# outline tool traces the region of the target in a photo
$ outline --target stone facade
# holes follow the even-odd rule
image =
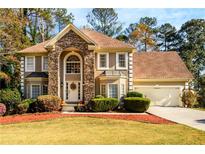
[[[48,64],[49,80],[48,93],[52,95],[59,95],[60,88],[59,85],[60,78],[59,71],[60,67],[62,67],[59,62],[61,53],[67,48],[76,48],[80,51],[77,52],[82,56],[83,62],[83,99],[85,103],[89,101],[95,94],[95,89],[94,68],[94,64],[95,58],[94,51],[88,50],[88,45],[92,45],[94,44],[89,44],[74,32],[71,30],[66,34],[61,38],[61,39],[57,41],[55,45],[55,49],[49,51],[48,58]]]

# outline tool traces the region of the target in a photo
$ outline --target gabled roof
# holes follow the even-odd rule
[[[144,80],[155,79],[179,79],[188,80],[193,78],[192,74],[189,71],[180,57],[177,53],[178,52],[171,51],[169,52],[150,52],[134,53],[133,56],[133,80],[146,79]]]
[[[109,37],[108,36],[96,31],[88,29],[82,29],[80,30],[90,38],[96,42],[98,48],[104,48],[108,49],[111,48],[109,49],[116,48],[123,48],[134,49],[134,48],[131,44],[125,43],[116,39]]]
[[[75,27],[74,25],[70,24],[66,27],[52,39],[38,44],[22,50],[18,52],[21,53],[45,53],[47,52],[46,48],[49,48],[54,46],[56,42],[60,39],[71,30],[73,31],[83,39],[87,42],[92,44],[94,45],[96,50],[105,49],[124,49],[131,50],[135,48],[131,45],[118,40],[107,36],[101,33],[97,32],[93,30],[85,29],[81,29],[81,30]]]
[[[18,52],[19,53],[47,53],[48,51],[43,47],[51,40],[47,40],[47,41],[40,43],[30,47],[24,49]]]

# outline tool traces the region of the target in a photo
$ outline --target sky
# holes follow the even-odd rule
[[[118,14],[119,21],[123,24],[123,28],[124,28],[128,27],[130,23],[136,23],[142,17],[148,16],[149,17],[156,17],[158,21],[158,25],[160,25],[168,22],[173,25],[178,29],[180,29],[181,25],[187,21],[194,18],[201,18],[205,19],[205,9],[190,9],[192,8],[184,9],[180,9],[176,8],[170,9],[145,9],[141,8],[137,9],[129,8],[117,8],[115,9]],[[68,12],[72,12],[73,13],[75,18],[74,22],[74,26],[75,25],[80,28],[81,27],[89,23],[87,23],[86,15],[93,9],[89,8],[85,8],[79,9],[81,8],[75,9],[76,8],[69,9],[68,7]]]

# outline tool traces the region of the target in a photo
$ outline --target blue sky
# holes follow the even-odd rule
[[[141,8],[139,9],[127,8],[120,9],[122,8],[117,8],[115,9],[118,14],[119,20],[123,25],[124,28],[128,27],[130,23],[134,23],[138,21],[140,18],[141,17],[149,16],[150,17],[156,17],[158,20],[158,25],[168,22],[175,26],[178,30],[182,24],[191,19],[196,18],[201,18],[205,19],[205,9],[176,9],[178,8],[172,9],[145,9]],[[93,9],[89,8],[85,8],[79,9],[81,8],[73,9],[75,8],[69,9],[68,7],[68,12],[72,12],[74,14],[75,18],[74,24],[78,27],[82,27],[82,26],[87,24],[86,15]]]

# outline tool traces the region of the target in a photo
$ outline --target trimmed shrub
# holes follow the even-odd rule
[[[148,110],[150,104],[150,100],[148,98],[134,97],[126,97],[128,98],[124,98],[124,104],[125,102],[124,106],[126,110],[133,112],[137,112],[142,113],[146,111],[147,111],[147,108]]]
[[[40,112],[44,112],[59,111],[61,109],[61,105],[62,101],[61,98],[57,97],[59,96],[45,95],[41,95],[43,96],[38,96],[37,101],[34,106],[35,106],[37,110],[35,111]]]
[[[112,98],[96,98],[92,99],[88,104],[88,107],[91,111],[96,112],[103,112],[110,111],[117,107],[119,103],[118,99]]]
[[[17,105],[19,115],[20,114],[27,113],[29,109],[30,104],[34,103],[36,100],[34,99],[27,99],[23,100],[20,104]]]
[[[134,92],[129,92],[127,93],[127,97],[141,97],[142,99],[143,95],[144,94],[137,92],[136,92],[132,91]]]
[[[0,116],[1,116],[5,115],[6,111],[6,106],[2,103],[0,103]]]
[[[20,102],[21,101],[21,97],[20,92],[16,89],[7,89],[9,88],[0,90],[0,102],[6,105],[6,110],[7,108],[6,114],[14,114],[16,112],[17,106]]]
[[[95,98],[106,98],[104,96],[100,95],[96,95]]]

